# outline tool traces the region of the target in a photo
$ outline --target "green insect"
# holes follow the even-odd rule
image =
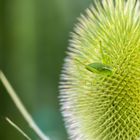
[[[99,46],[100,50],[101,58],[102,59],[101,62],[98,62],[92,63],[86,66],[86,69],[94,73],[107,75],[111,75],[112,73],[112,68],[106,64],[108,63],[106,62],[109,62],[109,58],[105,53],[104,47],[103,47],[101,39],[99,42]]]
[[[87,65],[81,62],[80,60],[76,59],[75,58],[76,62],[77,62],[85,66],[85,68],[89,71],[93,73],[107,75],[111,75],[113,71],[113,69],[109,66],[102,63],[97,62],[93,63]]]
[[[112,73],[112,68],[111,67],[101,63],[92,63],[88,65],[87,64],[86,69],[94,73],[100,74],[111,75]]]
[[[101,60],[102,58],[101,62],[96,62],[86,65],[80,61],[76,59],[76,61],[80,63],[85,66],[85,68],[91,72],[98,74],[109,75],[111,75],[113,71],[113,69],[109,66],[106,64],[109,60],[109,58],[105,55],[104,50],[102,44],[101,40],[100,42],[99,40],[99,45],[101,56]]]

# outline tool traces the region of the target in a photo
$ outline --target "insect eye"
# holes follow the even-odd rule
[[[107,75],[111,75],[112,73],[112,68],[111,67],[101,63],[92,63],[88,65],[87,64],[86,69],[94,73],[103,74]]]

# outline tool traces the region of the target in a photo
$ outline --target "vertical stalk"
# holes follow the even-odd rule
[[[16,93],[9,82],[8,81],[6,77],[5,76],[1,70],[0,73],[0,79],[2,83],[6,89],[9,95],[15,104],[17,108],[20,112],[29,125],[31,127],[41,140],[50,140],[40,129],[34,121],[33,119],[28,112],[21,101]]]

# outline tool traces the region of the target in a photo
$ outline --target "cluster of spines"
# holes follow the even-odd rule
[[[70,138],[74,140],[82,140],[80,139],[89,140],[137,140],[140,136],[140,86],[140,36],[140,2],[135,0],[103,0],[101,3],[97,0],[95,6],[91,6],[90,9],[87,9],[86,16],[82,16],[79,19],[79,24],[75,27],[68,53],[68,57],[66,58],[61,80],[61,84],[60,88],[61,92],[60,98],[62,106],[62,111],[65,118],[66,125],[70,134]],[[90,66],[96,70],[95,64],[101,64],[99,65],[102,69],[102,66],[109,66],[112,71],[111,75],[104,74],[100,71],[97,73],[87,70],[86,66]]]

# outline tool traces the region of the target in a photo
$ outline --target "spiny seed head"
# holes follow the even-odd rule
[[[75,28],[72,37],[67,57],[65,60],[64,68],[62,74],[60,90],[61,90],[60,97],[60,101],[62,106],[62,110],[68,132],[70,135],[70,139],[75,140],[138,140],[140,137],[140,0],[104,0],[100,2],[96,0],[95,5],[86,10],[86,15],[79,18],[79,22]]]

